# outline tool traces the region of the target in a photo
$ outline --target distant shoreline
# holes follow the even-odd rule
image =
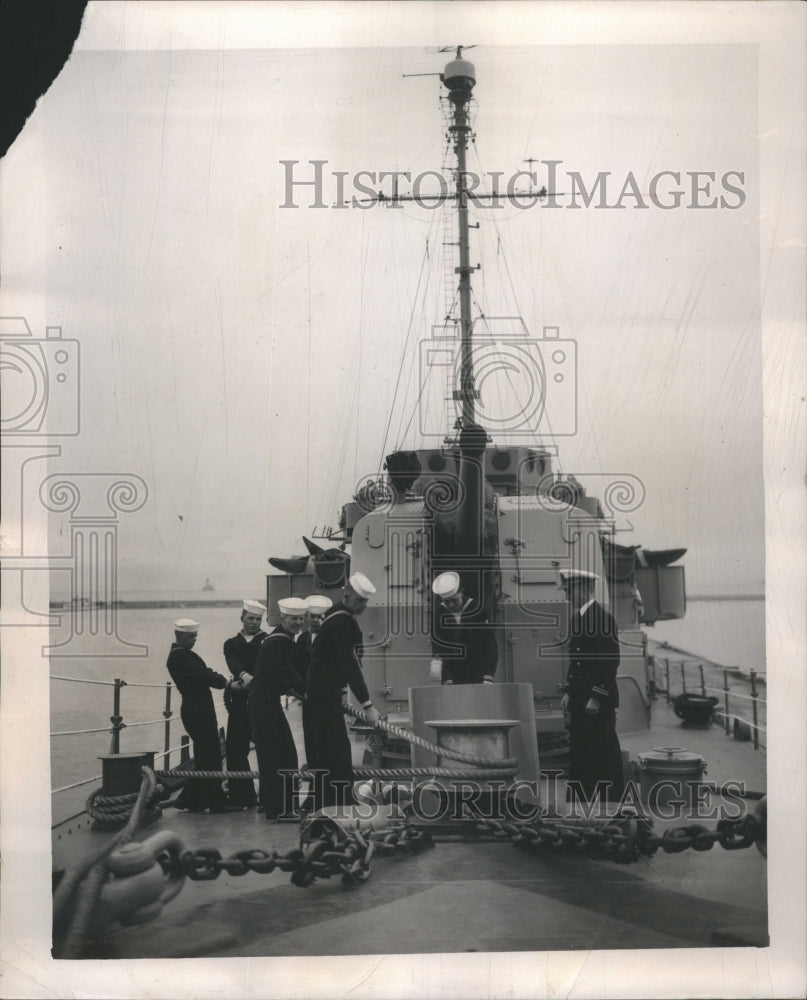
[[[201,597],[176,600],[166,599],[148,600],[142,599],[130,600],[122,599],[110,603],[110,607],[121,609],[145,609],[239,607],[243,602],[238,599],[206,599]],[[687,602],[764,601],[766,595],[762,594],[714,594],[716,595],[700,594],[687,595]],[[59,611],[68,611],[82,606],[80,605],[71,605],[70,601],[52,601],[49,606],[50,610]],[[106,607],[102,602],[94,605],[87,604],[83,607]]]
[[[212,599],[208,600],[192,598],[193,599],[175,600],[164,599],[156,600],[119,600],[111,602],[109,606],[118,609],[153,609],[186,608],[238,607],[242,607],[242,601],[235,599]],[[63,611],[68,611],[82,607],[106,607],[102,601],[95,604],[73,605],[68,601],[63,602],[51,602],[49,606],[50,610]]]
[[[735,595],[729,594],[717,594],[713,595],[705,594],[687,594],[686,597],[687,602],[726,601],[761,601],[765,600],[765,593],[758,594],[739,594]]]

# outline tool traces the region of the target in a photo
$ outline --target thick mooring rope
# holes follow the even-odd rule
[[[353,767],[353,775],[356,780],[391,780],[418,777],[501,779],[511,777],[518,771],[519,761],[515,757],[499,759],[479,756],[439,746],[412,732],[398,727],[381,719],[373,724],[363,712],[345,704],[343,712],[354,719],[445,758],[473,765],[473,770],[438,766],[426,767],[377,768]],[[187,778],[220,780],[259,779],[259,771],[234,771],[196,770],[187,772]],[[159,777],[178,777],[177,772],[159,770],[154,773]],[[304,778],[313,778],[313,774],[304,768],[295,773]],[[123,803],[128,797],[120,797],[119,801]]]
[[[433,767],[383,768],[352,767],[354,780],[387,780],[417,777],[472,778],[494,779],[511,777],[517,768],[511,767],[472,769]],[[260,779],[260,771],[232,771],[200,770],[185,772],[184,776],[193,779],[229,780]],[[296,770],[294,774],[305,779],[313,780],[316,772],[304,767]],[[155,771],[157,777],[175,776],[175,772],[163,771]]]
[[[53,897],[53,912],[54,926],[63,916],[68,904],[77,892],[77,897],[68,931],[58,957],[65,959],[79,958],[98,898],[107,876],[106,860],[113,850],[130,842],[137,830],[146,804],[156,790],[155,773],[148,768],[143,768],[143,780],[127,825],[99,851],[65,874]]]
[[[342,707],[346,714],[361,722],[434,753],[444,758],[472,764],[478,767],[498,769],[507,768],[518,768],[519,762],[517,758],[496,759],[478,756],[439,746],[412,732],[398,727],[384,720],[372,723],[362,711],[347,705]]]

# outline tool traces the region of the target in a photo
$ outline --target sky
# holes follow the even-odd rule
[[[5,315],[25,315],[36,337],[50,324],[81,343],[81,433],[63,443],[54,471],[133,473],[148,484],[148,501],[139,511],[121,517],[118,532],[120,594],[198,590],[208,576],[220,594],[260,593],[267,557],[301,551],[300,535],[337,523],[339,507],[393,446],[418,447],[419,348],[445,313],[442,266],[443,212],[420,206],[335,209],[335,171],[344,171],[349,198],[357,171],[438,171],[445,160],[437,75],[449,59],[434,46],[229,49],[84,49],[82,41],[10,153],[4,177]],[[538,438],[547,442],[558,425],[559,466],[597,493],[621,474],[640,479],[646,502],[617,523],[621,541],[653,548],[687,546],[690,589],[761,592],[764,578],[756,53],[752,45],[480,45],[466,54],[476,65],[475,143],[468,165],[481,175],[527,169],[525,159],[558,160],[559,204],[569,206],[570,170],[591,190],[598,172],[608,171],[606,204],[614,205],[629,173],[646,196],[651,177],[665,170],[682,176],[682,208],[636,208],[636,197],[622,198],[621,207],[477,209],[472,237],[476,308],[489,316],[520,315],[533,339],[548,325],[577,346],[577,430],[568,434],[570,398],[548,398]],[[285,161],[295,161],[295,180],[311,180],[311,160],[323,160],[323,207],[314,207],[310,186],[287,191]],[[442,429],[446,421],[431,389],[421,396],[429,428]],[[66,516],[51,519],[51,552],[68,551]],[[712,171],[712,189],[693,197],[687,171]],[[27,284],[36,263],[44,268],[46,294]],[[33,220],[42,242],[15,239]],[[668,205],[676,184],[667,176],[658,187]],[[720,182],[729,170],[742,193],[739,197]]]

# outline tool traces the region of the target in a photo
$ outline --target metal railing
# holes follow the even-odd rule
[[[722,708],[715,708],[714,715],[722,719],[727,734],[733,733],[739,738],[748,732],[753,742],[755,750],[766,749],[766,743],[760,739],[760,733],[767,734],[767,728],[760,723],[760,713],[766,713],[766,698],[760,694],[758,684],[765,684],[766,671],[750,670],[748,674],[739,673],[738,669],[691,658],[675,659],[654,655],[654,685],[656,693],[665,695],[668,704],[679,694],[695,693],[706,696],[710,693],[722,697]],[[738,706],[731,704],[736,699],[742,703],[750,701],[751,719],[740,713]],[[707,675],[710,681],[714,678],[723,682],[720,686],[707,682]],[[748,689],[748,694],[743,690],[739,690],[740,686]],[[730,677],[734,680],[734,687],[730,683]]]
[[[171,747],[171,725],[174,720],[172,709],[172,696],[173,684],[169,681],[164,684],[130,683],[121,678],[116,678],[112,681],[101,681],[55,675],[51,675],[51,681],[109,686],[114,687],[112,711],[110,718],[110,725],[106,727],[54,732],[50,733],[51,738],[65,737],[110,732],[110,754],[120,754],[120,733],[125,728],[134,728],[162,724],[164,728],[163,733],[163,750],[155,756],[164,759],[163,769],[169,770],[171,753],[180,752],[180,763],[189,758],[189,737],[183,735],[181,744]],[[161,718],[127,723],[123,719],[121,703],[121,692],[124,687],[161,689],[165,691],[164,707]],[[102,775],[97,775],[51,790],[53,795],[89,784],[100,779]]]

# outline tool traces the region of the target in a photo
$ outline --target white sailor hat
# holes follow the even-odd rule
[[[251,614],[263,616],[266,612],[266,606],[257,601],[248,599],[243,599],[243,611],[247,612]]]
[[[311,595],[305,599],[305,603],[309,612],[317,614],[322,614],[326,612],[331,608],[333,603],[331,599],[323,595]]]
[[[294,616],[303,615],[308,611],[306,603],[303,599],[296,597],[289,597],[291,598],[282,599],[277,602],[279,610],[281,615],[285,615]]]
[[[356,572],[349,577],[349,585],[358,596],[368,600],[372,595],[376,593],[376,588],[368,578],[360,572]]]
[[[200,623],[190,619],[183,618],[173,622],[176,631],[191,634],[196,634],[200,627]]]
[[[599,579],[598,575],[589,571],[578,569],[560,570],[561,584],[562,586],[569,582],[580,581],[587,581],[594,582]]]
[[[455,572],[451,571],[442,573],[435,578],[432,585],[432,589],[435,595],[443,599],[454,597],[460,590],[460,576]]]

